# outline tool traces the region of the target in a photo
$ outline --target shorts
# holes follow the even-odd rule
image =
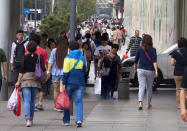
[[[42,83],[41,88],[39,88],[39,92],[45,92],[47,87],[46,83]]]
[[[63,76],[64,75],[60,75],[58,76],[52,75],[52,82],[57,83],[61,82],[59,81],[62,80]]]
[[[183,79],[182,82],[182,86],[181,84],[182,88],[182,89],[187,90],[187,68],[186,66],[184,73]]]

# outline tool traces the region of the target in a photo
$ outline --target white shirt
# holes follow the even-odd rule
[[[111,46],[107,45],[106,46],[100,45],[101,46],[97,47],[94,53],[95,56],[101,56],[102,53],[104,56],[107,56],[111,50]],[[100,65],[101,59],[99,59],[98,63],[98,67]]]
[[[14,59],[15,55],[16,43],[14,42],[12,43],[11,54],[10,63],[13,64]],[[25,41],[24,47],[25,45],[25,50],[29,42],[28,40],[26,43]],[[24,41],[23,39],[22,43]],[[18,40],[17,41],[18,43]]]

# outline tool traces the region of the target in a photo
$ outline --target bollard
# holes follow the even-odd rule
[[[118,85],[118,99],[122,100],[123,99],[129,99],[129,92],[130,94],[129,89],[129,79],[127,78],[122,78],[124,79],[120,79]]]

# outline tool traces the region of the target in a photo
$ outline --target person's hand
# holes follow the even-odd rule
[[[51,76],[51,74],[49,72],[47,75],[47,81]]]
[[[5,75],[3,79],[5,83],[6,81],[7,83],[7,75]]]
[[[14,71],[13,66],[11,63],[11,72],[13,72]]]
[[[181,109],[181,117],[184,122],[187,122],[187,113],[186,109]]]
[[[62,85],[60,88],[60,92],[67,90],[66,89],[65,85]]]
[[[155,78],[158,78],[158,71],[155,71]]]
[[[134,71],[137,72],[137,65],[134,66]]]
[[[20,84],[20,82],[16,82],[15,87],[18,88],[19,88]]]

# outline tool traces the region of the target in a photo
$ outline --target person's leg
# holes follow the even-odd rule
[[[1,91],[2,83],[2,79],[0,79],[0,93]]]
[[[29,87],[24,87],[26,88],[22,88],[22,90],[24,98],[24,112],[26,120],[30,120],[31,118],[30,119],[31,113],[31,88]]]
[[[54,94],[54,104],[55,104],[58,96],[60,92],[60,90],[59,83],[55,82],[53,82]]]
[[[64,114],[63,121],[65,124],[68,123],[70,123],[70,110],[64,110]],[[72,93],[73,91],[72,86],[68,85],[67,87],[66,85],[66,91],[70,99],[71,101],[72,99]]]
[[[77,121],[83,122],[83,99],[84,91],[84,87],[77,87],[79,88],[75,89],[74,94],[76,109],[76,114],[75,123],[79,122]]]
[[[146,78],[147,86],[147,98],[148,106],[151,104],[152,100],[152,89],[154,78],[154,71],[147,71],[146,74],[147,80]]]
[[[174,76],[174,78],[176,86],[176,99],[178,103],[179,105],[180,103],[180,91],[182,80],[183,77],[181,76]]]
[[[138,69],[137,75],[138,74],[139,88],[138,98],[139,102],[143,102],[144,98],[144,94],[146,86],[146,80],[145,71],[141,69]]]
[[[35,102],[35,98],[38,92],[38,88],[33,88],[35,87],[31,88],[31,105],[30,109],[31,115],[30,113],[31,121],[32,121],[34,116]]]
[[[16,84],[20,70],[19,68],[15,68],[15,66],[13,72],[14,80],[14,84]]]

